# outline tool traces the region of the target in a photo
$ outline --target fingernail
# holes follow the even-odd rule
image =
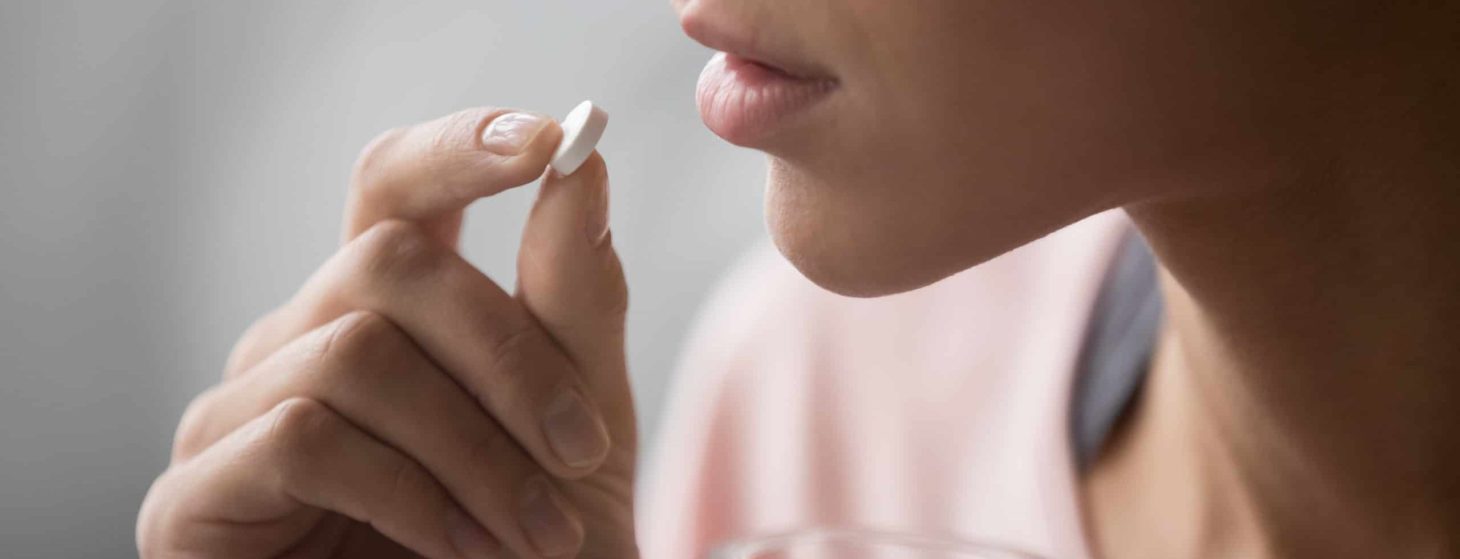
[[[563,462],[573,468],[582,468],[597,465],[608,453],[611,443],[607,429],[576,389],[568,388],[560,393],[546,408],[543,427],[550,444]]]
[[[603,184],[595,184],[591,188],[595,189],[592,202],[585,220],[586,230],[590,244],[594,246],[600,245],[608,233],[609,225],[609,189],[606,180]]]
[[[583,538],[583,527],[565,511],[555,496],[555,491],[546,480],[536,477],[529,480],[524,489],[520,509],[520,523],[532,544],[541,555],[554,557],[572,554],[580,548]]]
[[[448,512],[447,523],[448,534],[452,544],[460,555],[466,559],[494,559],[499,556],[501,548],[500,543],[483,528],[459,510],[454,509]]]
[[[522,152],[535,136],[550,122],[546,117],[529,113],[514,112],[501,115],[492,121],[482,133],[482,145],[487,150],[500,155],[515,155]]]

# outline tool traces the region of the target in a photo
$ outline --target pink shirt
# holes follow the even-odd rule
[[[1093,303],[1106,269],[1130,224],[1122,212],[1099,214],[927,288],[880,299],[848,299],[818,289],[767,247],[744,262],[707,307],[687,349],[654,454],[641,477],[639,533],[645,559],[698,559],[725,540],[813,527],[855,527],[952,536],[1010,546],[1052,558],[1084,559],[1090,556],[1083,529],[1069,425],[1073,373]]]

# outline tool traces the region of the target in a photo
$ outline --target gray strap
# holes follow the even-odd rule
[[[1155,259],[1144,239],[1133,231],[1124,242],[1107,273],[1097,297],[1078,363],[1071,411],[1072,435],[1079,467],[1083,471],[1094,460],[1110,434],[1139,392],[1154,349],[1164,304],[1157,284]]]

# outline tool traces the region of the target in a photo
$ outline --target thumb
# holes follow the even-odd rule
[[[551,171],[544,180],[536,202],[528,218],[518,259],[518,297],[579,367],[590,391],[613,423],[631,425],[633,411],[624,361],[624,323],[627,306],[627,285],[608,229],[608,173],[603,159],[595,152],[573,175],[563,176]],[[615,432],[616,442],[624,433]]]

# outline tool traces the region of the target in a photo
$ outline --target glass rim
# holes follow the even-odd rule
[[[845,543],[898,546],[908,550],[935,552],[995,554],[991,559],[1040,559],[1040,556],[1000,543],[983,540],[970,540],[948,536],[915,534],[873,529],[821,527],[763,535],[736,540],[720,545],[710,552],[708,559],[755,559],[753,554],[784,549],[798,545],[824,543]]]

